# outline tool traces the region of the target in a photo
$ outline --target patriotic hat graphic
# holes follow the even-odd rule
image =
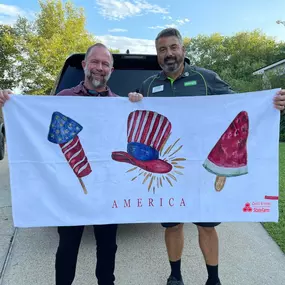
[[[164,116],[153,111],[137,110],[129,114],[127,125],[127,133],[128,139],[127,152],[121,151],[112,152],[112,159],[119,162],[123,162],[131,164],[152,173],[169,173],[172,169],[172,165],[163,160],[159,159],[159,152],[165,143],[171,132],[171,122]]]

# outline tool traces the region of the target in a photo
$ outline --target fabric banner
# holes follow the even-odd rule
[[[194,222],[239,222],[278,221],[278,197],[279,193],[278,162],[280,112],[273,108],[272,101],[277,89],[257,92],[227,95],[166,98],[144,98],[141,102],[132,103],[126,98],[34,96],[14,96],[6,103],[4,108],[11,187],[14,224],[18,227],[56,226],[125,223]]]

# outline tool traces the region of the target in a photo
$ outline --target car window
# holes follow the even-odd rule
[[[121,96],[127,96],[130,91],[135,91],[141,87],[142,82],[150,76],[159,73],[159,70],[114,70],[108,84],[112,91],[117,94]],[[68,66],[63,75],[57,88],[56,93],[57,93],[64,89],[73,87],[78,84],[84,79],[84,74],[83,70],[75,67]]]
[[[140,89],[142,82],[149,77],[160,72],[157,70],[114,70],[108,84],[113,91],[117,94],[121,96],[127,96],[129,92],[134,91],[138,91],[138,89]]]
[[[132,91],[136,91],[140,88],[143,81],[149,77],[160,72],[160,68],[156,60],[156,57],[150,56],[138,56],[114,55],[114,66],[115,68],[109,81],[108,85],[113,92],[121,96],[127,96],[128,93]],[[61,91],[61,90],[73,87],[80,83],[80,81],[84,80],[84,73],[81,64],[82,58],[83,60],[83,55],[78,54],[69,58],[65,64],[61,76],[56,84],[58,84],[53,92],[55,94]]]

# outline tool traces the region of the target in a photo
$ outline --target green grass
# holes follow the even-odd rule
[[[285,253],[285,214],[284,216],[285,210],[285,143],[280,143],[280,149],[279,147],[280,153],[279,155],[280,159],[280,167],[279,171],[280,175],[279,202],[279,222],[277,223],[263,223],[264,227],[280,247],[283,252]]]

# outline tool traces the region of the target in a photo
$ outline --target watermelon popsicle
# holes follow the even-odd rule
[[[237,176],[244,175],[248,173],[247,162],[247,142],[249,130],[249,124],[248,115],[246,111],[241,111],[234,119],[227,129],[223,134],[209,154],[203,165],[205,169],[212,173],[216,175],[215,187],[216,191],[221,191],[225,184],[227,177],[232,177]]]
[[[85,194],[87,194],[87,191],[83,181],[82,182],[82,177],[89,175],[92,171],[89,163],[81,144],[78,134],[83,128],[80,124],[68,117],[58,112],[54,112],[52,116],[48,137],[48,140],[51,142],[59,145],[65,157],[76,176],[77,176]]]

